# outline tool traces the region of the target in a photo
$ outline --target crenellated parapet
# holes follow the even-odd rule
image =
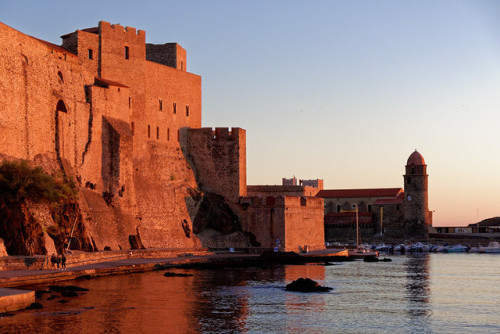
[[[240,199],[240,204],[243,206],[250,206],[254,208],[265,208],[294,207],[321,208],[319,209],[323,210],[323,203],[324,203],[322,198],[311,197],[285,196],[280,195],[278,196],[259,196],[245,197]]]
[[[110,37],[114,37],[117,39],[129,41],[131,43],[137,44],[141,43],[145,44],[146,34],[144,30],[138,30],[135,28],[127,26],[125,27],[119,24],[111,24],[105,21],[99,21],[99,28],[101,33],[106,33]]]

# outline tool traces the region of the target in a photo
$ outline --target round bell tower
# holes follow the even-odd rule
[[[406,172],[404,176],[404,191],[405,195],[404,202],[404,229],[403,233],[405,237],[412,238],[423,238],[427,237],[428,231],[428,227],[432,225],[432,221],[428,206],[428,183],[427,166],[423,157],[416,149],[408,159],[406,166]]]

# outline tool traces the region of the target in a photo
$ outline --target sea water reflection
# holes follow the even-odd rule
[[[23,311],[0,320],[0,331],[16,333],[32,332],[45,333],[61,332],[68,333],[198,333],[333,333],[378,333],[395,332],[442,333],[499,332],[500,328],[497,312],[497,301],[500,296],[500,256],[469,254],[428,254],[419,256],[395,256],[392,262],[366,263],[358,261],[331,266],[313,265],[276,267],[271,269],[184,270],[192,277],[164,277],[162,272],[107,277],[84,281],[68,282],[91,289],[75,298],[65,298],[69,303],[60,303],[61,297],[49,300],[51,294],[45,294],[38,301],[45,305],[42,310]],[[303,294],[284,291],[284,285],[300,277],[308,277],[335,289],[330,293]],[[43,285],[36,289],[46,289]]]

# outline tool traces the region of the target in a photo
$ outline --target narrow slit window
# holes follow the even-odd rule
[[[135,123],[133,122],[131,122],[131,130],[133,136],[135,133]]]
[[[176,114],[176,103],[173,103],[173,114]]]
[[[186,105],[186,115],[188,118],[189,115],[189,110],[190,112],[189,108],[189,105]]]
[[[126,45],[124,50],[125,52],[125,59],[129,59],[130,53],[129,47],[127,46]]]
[[[179,143],[180,141],[180,130],[178,130],[177,133],[177,139]]]
[[[148,138],[150,138],[151,130],[150,132],[151,128],[149,124],[148,127]]]
[[[170,139],[170,130],[171,129],[167,128],[167,141],[171,140]]]
[[[88,49],[88,59],[91,59],[92,61],[93,57],[93,50],[92,49]]]
[[[159,99],[159,110],[162,111],[163,111],[163,103],[162,99]]]
[[[158,126],[156,129],[156,139],[159,140],[160,135],[160,131]]]

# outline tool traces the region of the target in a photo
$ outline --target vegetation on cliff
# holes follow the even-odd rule
[[[47,174],[41,167],[33,167],[25,160],[18,161],[4,161],[0,166],[0,204],[11,204],[29,200],[36,203],[46,201],[53,203],[58,203],[62,201],[70,201],[75,200],[77,193],[76,186],[72,180],[66,181],[61,176],[57,177]]]
[[[4,161],[0,166],[0,237],[4,240],[8,255],[30,255],[47,253],[45,232],[51,237],[58,252],[62,253],[66,240],[74,223],[78,221],[76,235],[84,235],[84,229],[82,224],[77,201],[77,188],[73,181],[65,178],[61,175],[49,175],[41,167],[32,167],[28,161],[23,160],[19,161]],[[86,239],[79,243],[85,248],[89,246]],[[45,217],[45,219],[38,219],[36,215]]]

